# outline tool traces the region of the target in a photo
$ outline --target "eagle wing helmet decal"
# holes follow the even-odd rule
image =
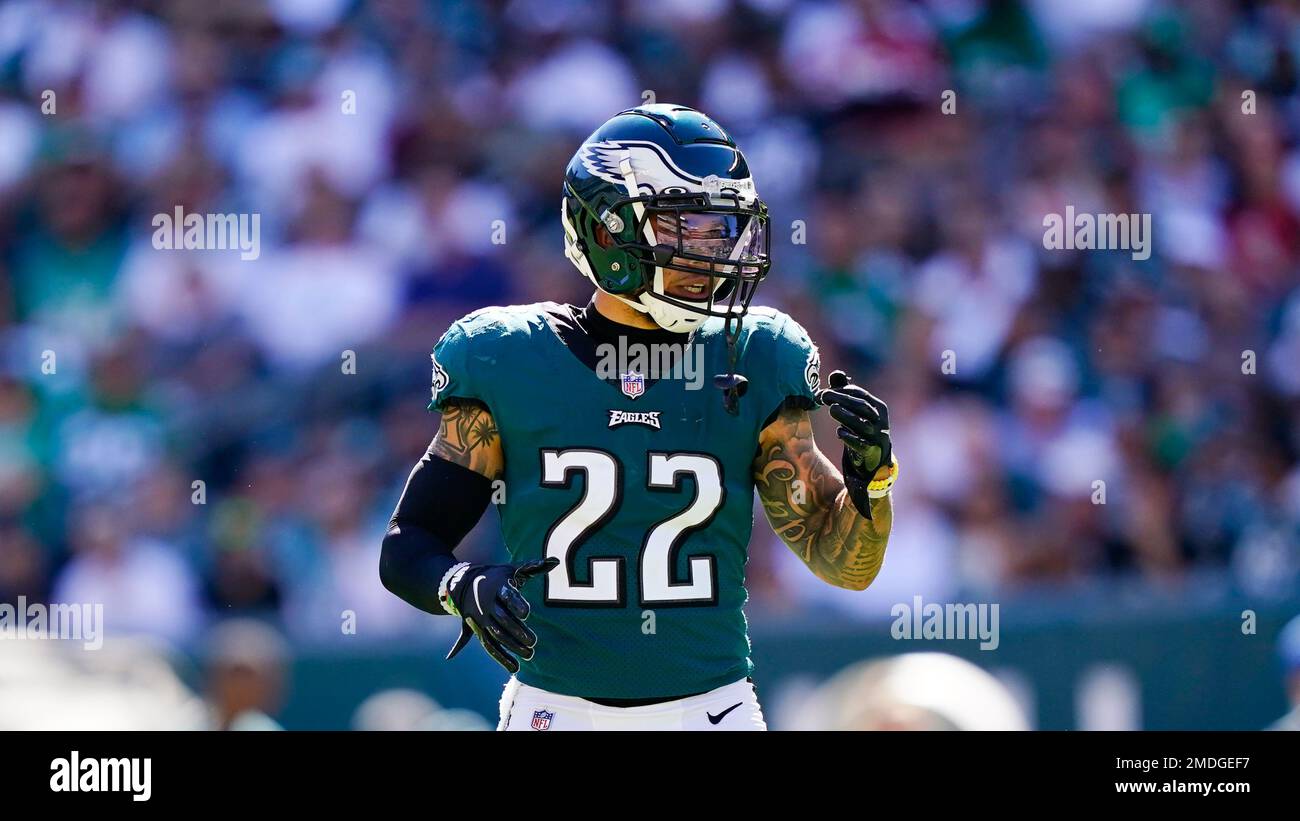
[[[703,185],[703,179],[689,174],[677,166],[655,143],[646,141],[604,141],[584,144],[581,149],[581,162],[589,173],[615,185],[626,187],[627,181],[622,166],[623,159],[630,159],[632,174],[639,188],[644,187],[648,189],[645,193],[657,193],[674,186],[691,187],[697,190]],[[628,196],[637,196],[639,191],[628,191]]]

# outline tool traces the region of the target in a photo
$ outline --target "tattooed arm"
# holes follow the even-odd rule
[[[500,436],[493,418],[484,404],[474,401],[456,401],[448,405],[443,412],[440,427],[428,450],[432,455],[463,466],[490,479],[500,478],[504,470],[504,456]]]
[[[787,407],[759,435],[760,450],[754,465],[756,487],[766,515],[777,536],[820,578],[835,586],[859,591],[868,588],[881,568],[892,523],[892,508],[889,496],[871,500],[871,519],[861,515],[851,501],[841,473],[815,445],[809,411]]]
[[[383,541],[380,563],[380,578],[385,587],[412,605],[434,614],[447,613],[439,598],[439,587],[448,570],[458,563],[452,551],[477,522],[491,499],[493,479],[500,478],[505,467],[501,440],[490,413],[480,402],[462,402],[445,406],[440,427],[429,448],[411,471]]]

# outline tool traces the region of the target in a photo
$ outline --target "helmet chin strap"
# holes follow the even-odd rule
[[[686,333],[695,330],[708,316],[696,314],[658,300],[646,292],[642,292],[635,300],[618,294],[609,294],[641,313],[647,314],[656,325],[671,332]]]
[[[659,326],[667,330],[677,332],[688,332],[693,330],[709,317],[691,312],[664,302],[647,293],[643,293],[638,297],[646,307],[646,311]]]

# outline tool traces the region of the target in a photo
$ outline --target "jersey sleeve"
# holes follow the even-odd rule
[[[777,329],[775,357],[778,377],[778,388],[782,399],[793,397],[796,401],[810,408],[815,406],[816,397],[820,390],[820,357],[818,349],[806,330],[796,321],[787,315]]]
[[[468,332],[462,320],[455,323],[446,331],[435,346],[431,355],[432,365],[432,396],[427,410],[443,411],[448,402],[454,399],[472,399],[486,401],[473,377],[471,351],[472,337]]]

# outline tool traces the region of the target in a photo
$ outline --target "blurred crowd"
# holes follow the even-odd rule
[[[751,618],[822,605],[876,613],[915,596],[991,595],[1119,577],[1167,586],[1205,570],[1260,595],[1293,592],[1300,569],[1300,9],[1288,2],[886,0],[222,0],[10,0],[0,6],[0,597],[104,602],[110,627],[188,642],[215,616],[269,616],[300,641],[352,635],[391,636],[437,628],[378,584],[379,542],[406,475],[437,427],[427,410],[429,349],[454,318],[484,305],[552,300],[585,303],[591,289],[564,258],[558,212],[563,168],[581,140],[612,113],[649,100],[698,106],[734,132],[773,215],[775,264],[756,301],[789,310],[819,342],[825,368],[842,367],[888,401],[902,469],[890,555],[872,593],[848,595],[817,582],[758,522],[750,561]],[[1152,214],[1154,252],[1045,250],[1042,218],[1065,210]],[[260,252],[155,249],[153,216],[184,212],[260,214]],[[472,557],[501,551],[491,513],[463,549]],[[834,428],[821,419],[818,437],[834,451]]]

